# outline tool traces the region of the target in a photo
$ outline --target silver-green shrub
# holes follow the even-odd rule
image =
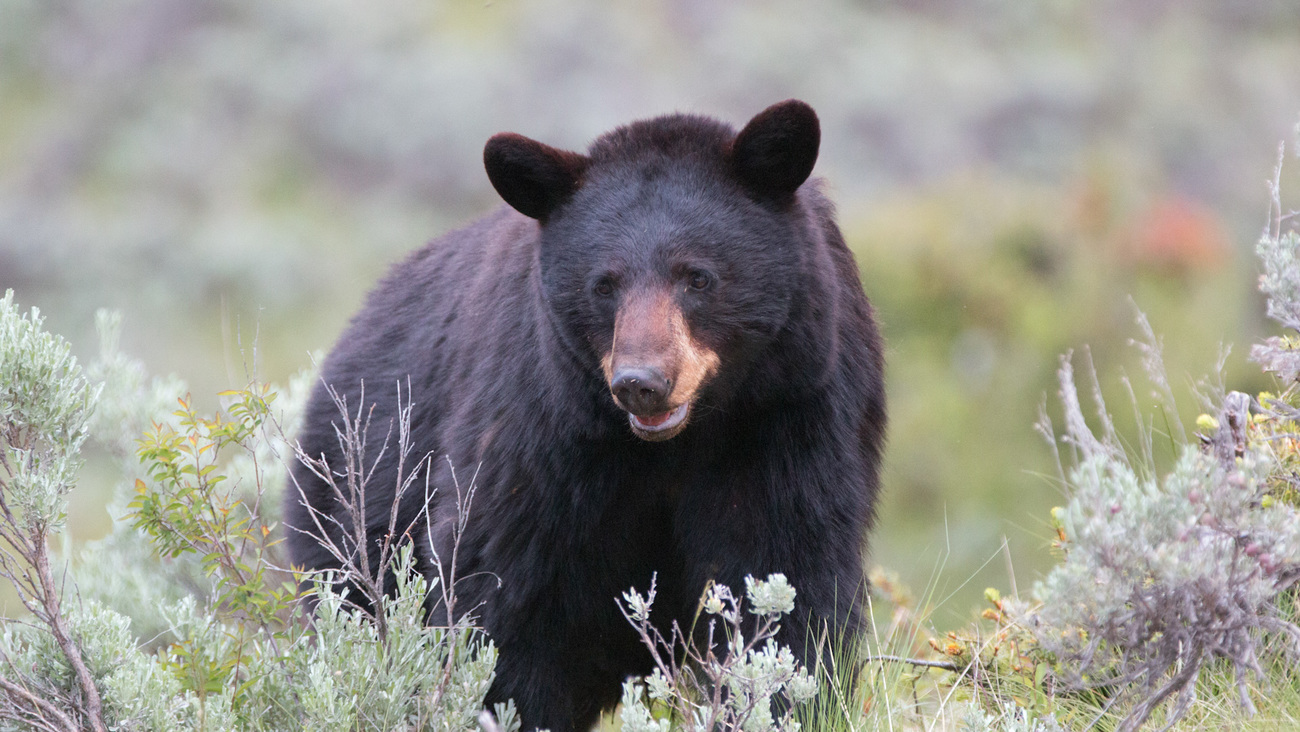
[[[649,678],[624,682],[621,718],[627,732],[667,732],[674,728],[704,732],[722,730],[753,732],[785,731],[798,732],[800,725],[795,718],[796,707],[812,699],[818,692],[817,680],[796,660],[789,649],[775,643],[781,617],[793,610],[796,593],[782,574],[772,574],[766,581],[745,577],[748,608],[724,585],[713,584],[703,597],[702,610],[709,616],[703,642],[694,642],[674,623],[671,638],[665,639],[649,620],[655,596],[654,581],[644,597],[633,588],[624,594],[621,609],[653,657],[656,668]],[[750,637],[745,637],[746,611],[754,620]],[[669,716],[657,719],[653,710],[662,709]],[[774,701],[781,711],[774,713]]]
[[[395,568],[398,579],[397,597],[385,603],[386,637],[380,639],[377,626],[323,586],[318,591],[314,644],[297,644],[289,654],[288,667],[292,678],[309,680],[300,691],[304,727],[311,729],[364,729],[475,730],[484,697],[493,678],[496,650],[483,634],[464,624],[446,628],[427,626],[424,599],[430,589],[428,581],[412,572],[410,544],[400,550]]]
[[[1267,296],[1267,315],[1292,332],[1288,335],[1270,337],[1252,348],[1251,357],[1267,370],[1275,373],[1284,383],[1293,384],[1300,380],[1300,235],[1293,231],[1263,237],[1255,249],[1265,271],[1260,278],[1260,290]]]
[[[1288,335],[1268,338],[1252,348],[1251,357],[1266,370],[1275,373],[1287,388],[1300,383],[1300,233],[1287,228],[1288,222],[1294,224],[1298,212],[1284,213],[1281,198],[1280,182],[1285,150],[1284,145],[1279,152],[1279,158],[1271,188],[1272,197],[1270,226],[1257,245],[1256,252],[1264,271],[1259,280],[1259,289],[1266,297],[1266,311],[1268,316],[1290,331]],[[1295,130],[1294,154],[1300,157],[1300,123]]]
[[[1268,484],[1277,466],[1271,449],[1246,438],[1250,399],[1239,392],[1227,395],[1217,417],[1201,420],[1208,432],[1198,444],[1183,444],[1173,469],[1163,476],[1155,474],[1150,460],[1134,460],[1116,436],[1103,404],[1099,404],[1100,436],[1090,429],[1082,411],[1070,361],[1065,358],[1059,375],[1066,430],[1061,441],[1071,447],[1076,460],[1065,476],[1069,502],[1053,512],[1065,557],[1034,590],[1043,605],[1030,619],[1040,647],[1057,659],[1057,677],[1068,687],[1106,687],[1133,706],[1120,729],[1137,729],[1170,695],[1178,695],[1169,717],[1176,720],[1189,706],[1200,671],[1217,659],[1235,669],[1241,705],[1253,712],[1248,690],[1250,676],[1262,674],[1260,659],[1269,653],[1270,638],[1283,637],[1285,648],[1300,649],[1300,629],[1278,611],[1276,599],[1300,577],[1300,514],[1292,504],[1268,498]],[[1158,364],[1158,343],[1147,343],[1148,365]]]
[[[20,315],[11,290],[0,301],[0,428],[3,441],[0,466],[4,471],[4,502],[17,530],[45,535],[60,530],[66,517],[67,497],[81,464],[80,448],[88,436],[87,423],[99,393],[87,383],[66,341],[41,329],[43,320],[36,308],[27,316]]]
[[[957,722],[958,732],[1063,732],[1060,724],[1052,717],[1039,718],[1010,701],[1004,701],[996,705],[996,713],[991,713],[977,703],[967,702],[955,705],[955,711],[960,712]]]
[[[103,704],[84,650],[80,629],[67,615],[62,574],[51,551],[51,542],[60,532],[67,517],[67,495],[75,483],[82,460],[80,450],[88,435],[87,424],[100,390],[89,385],[64,339],[44,331],[38,310],[21,316],[9,290],[0,301],[0,574],[13,585],[23,605],[36,622],[18,632],[7,626],[0,658],[6,673],[0,673],[0,721],[30,724],[40,729],[105,729]],[[22,663],[27,657],[47,663]]]

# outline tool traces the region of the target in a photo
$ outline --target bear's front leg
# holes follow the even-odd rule
[[[684,493],[675,521],[675,534],[686,563],[680,617],[690,618],[700,594],[711,580],[728,586],[737,598],[744,598],[746,575],[760,580],[781,572],[796,591],[794,611],[783,619],[776,640],[812,669],[819,660],[830,661],[830,653],[843,651],[860,629],[860,603],[866,588],[864,568],[865,533],[870,522],[870,494],[875,486],[851,456],[831,451],[820,451],[805,443],[800,446],[803,463],[781,459],[787,452],[781,449],[758,450],[740,471],[712,473]],[[746,634],[753,633],[748,619],[754,617],[746,612]]]
[[[495,680],[485,699],[485,706],[491,711],[495,704],[513,699],[525,730],[544,729],[554,732],[585,732],[593,727],[602,711],[613,707],[619,699],[622,679],[620,675],[601,670],[597,654],[594,658],[589,649],[551,648],[540,646],[538,642],[550,639],[534,638],[530,640],[500,645]]]

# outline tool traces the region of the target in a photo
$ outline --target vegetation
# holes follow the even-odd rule
[[[654,582],[645,596],[633,589],[624,594],[621,607],[654,659],[655,671],[641,683],[631,680],[624,683],[621,718],[627,732],[669,732],[674,729],[698,732],[717,730],[798,730],[796,708],[818,694],[818,681],[794,659],[792,652],[774,641],[782,615],[793,611],[796,593],[782,574],[774,574],[763,580],[746,577],[747,608],[725,585],[710,585],[701,601],[701,611],[708,616],[705,633],[695,634],[674,625],[670,638],[665,638],[649,621],[655,594]],[[752,629],[746,638],[747,613],[754,615]],[[773,712],[774,700],[783,711],[776,717]],[[652,709],[661,711],[661,719],[652,715]]]
[[[309,578],[315,588],[298,601],[295,578],[282,563],[276,521],[289,449],[281,426],[292,423],[291,413],[275,410],[277,391],[262,384],[223,394],[224,407],[211,416],[198,414],[176,380],[146,383],[140,366],[116,352],[116,322],[102,316],[104,347],[100,358],[83,373],[63,339],[44,331],[39,313],[20,315],[10,292],[0,303],[0,403],[3,425],[0,470],[0,573],[14,584],[32,619],[7,622],[0,643],[0,729],[99,730],[475,729],[497,656],[491,642],[463,615],[434,628],[426,624],[425,598],[437,590],[453,609],[447,586],[410,573],[411,551],[394,552],[392,562],[402,580],[397,593],[361,608],[327,588],[335,582],[363,587],[377,584],[354,563],[340,576]],[[52,554],[74,482],[79,449],[94,430],[97,437],[124,460],[123,509],[112,536],[81,549],[75,562]],[[359,431],[348,447],[363,455],[367,436]],[[288,391],[290,403],[300,403],[303,379]],[[507,732],[513,732],[510,709],[497,710]],[[356,462],[343,468],[355,479]],[[103,381],[92,386],[84,373]],[[345,411],[339,423],[353,424]]]

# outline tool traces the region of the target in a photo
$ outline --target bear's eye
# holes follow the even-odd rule
[[[595,285],[593,289],[596,295],[603,297],[608,297],[612,295],[614,291],[614,283],[608,278],[601,278]]]
[[[708,272],[697,270],[690,273],[688,283],[690,287],[695,290],[703,290],[708,288],[712,283],[712,278]]]

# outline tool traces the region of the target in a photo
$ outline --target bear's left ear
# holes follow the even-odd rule
[[[754,117],[738,134],[732,144],[730,155],[733,172],[745,188],[757,199],[784,202],[789,200],[797,189],[810,175],[817,159],[820,141],[820,125],[814,110],[802,101],[792,99],[772,105]]]
[[[543,221],[578,189],[589,160],[580,154],[557,149],[518,134],[501,132],[489,139],[484,150],[484,163],[487,174],[495,189],[508,204],[526,216]]]

